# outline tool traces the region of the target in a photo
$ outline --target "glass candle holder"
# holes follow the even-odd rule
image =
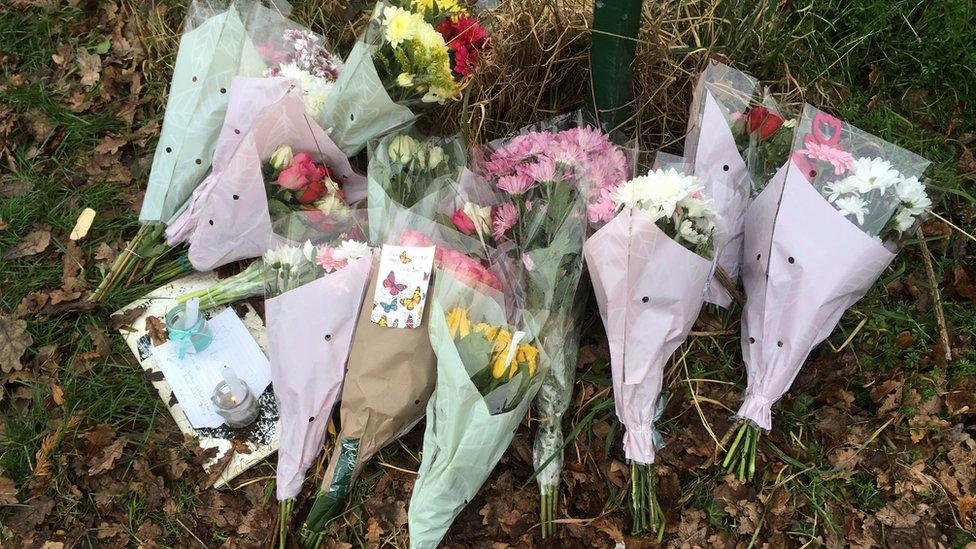
[[[170,340],[179,342],[179,357],[182,359],[190,348],[196,353],[201,352],[209,346],[213,339],[213,335],[207,326],[205,316],[199,312],[199,301],[195,299],[175,307],[168,312],[165,318],[166,325]]]
[[[252,424],[259,414],[258,400],[243,381],[237,378],[230,368],[224,368],[224,379],[217,384],[212,395],[212,400],[218,414],[223,418],[226,425],[233,428],[240,428]]]

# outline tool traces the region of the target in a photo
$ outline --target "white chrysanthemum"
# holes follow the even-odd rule
[[[859,225],[864,223],[864,217],[868,212],[867,201],[858,196],[848,196],[837,199],[834,204],[839,212],[848,217],[854,217]]]
[[[619,205],[636,205],[642,202],[649,200],[651,193],[650,189],[651,183],[651,179],[647,176],[639,176],[625,182],[620,185],[613,191],[611,196],[615,203]]]
[[[338,260],[349,260],[358,259],[365,256],[370,250],[369,245],[364,242],[353,240],[343,240],[334,250],[333,257]]]
[[[828,185],[825,185],[823,189],[828,195],[827,197],[828,201],[833,202],[837,200],[842,195],[859,192],[857,182],[851,177],[845,177],[845,178],[835,181]]]
[[[926,192],[925,186],[917,177],[913,176],[912,177],[904,178],[897,184],[896,192],[903,207],[909,209],[913,215],[917,215],[921,213],[926,209],[931,207],[932,203]]]
[[[902,178],[901,174],[888,161],[875,157],[859,157],[852,163],[848,178],[859,193],[866,193],[876,190],[883,192],[889,188],[895,186]]]
[[[915,224],[916,216],[913,212],[905,208],[900,208],[894,217],[896,229],[899,233],[903,233],[910,229]]]
[[[328,94],[334,84],[325,78],[317,77],[299,68],[296,63],[281,64],[280,71],[281,76],[294,79],[298,82],[301,88],[304,103],[309,114],[314,117],[318,115],[324,107]]]
[[[421,44],[424,49],[431,50],[446,49],[447,47],[443,36],[433,26],[425,22],[416,26],[415,37],[417,41]]]
[[[385,27],[385,38],[394,48],[399,47],[402,42],[413,39],[423,20],[418,18],[414,13],[395,6],[386,6],[383,12],[383,23]]]
[[[275,267],[281,263],[280,255],[277,248],[273,248],[266,251],[263,256],[263,260],[267,266]]]
[[[695,188],[691,194],[681,200],[678,205],[681,209],[685,211],[685,215],[696,218],[711,217],[715,215],[714,205],[712,201],[701,194],[700,189]]]
[[[694,244],[700,244],[706,241],[707,236],[698,230],[693,221],[689,219],[686,219],[679,224],[677,232],[680,237]]]

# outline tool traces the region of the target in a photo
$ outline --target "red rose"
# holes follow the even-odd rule
[[[759,140],[764,140],[768,139],[774,135],[784,123],[784,119],[774,112],[763,106],[755,106],[750,108],[746,114],[746,128],[749,133],[758,133]]]
[[[299,190],[305,187],[311,183],[321,181],[329,172],[322,166],[315,164],[312,158],[308,153],[301,152],[294,155],[292,162],[289,166],[282,170],[278,177],[278,184],[283,187],[292,190]]]
[[[451,220],[456,229],[466,235],[470,235],[474,233],[476,229],[475,223],[471,219],[463,210],[459,209],[452,215]]]

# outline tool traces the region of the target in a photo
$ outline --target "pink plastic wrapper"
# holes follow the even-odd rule
[[[313,281],[266,300],[265,307],[273,385],[281,417],[281,430],[277,472],[277,496],[279,500],[294,498],[300,492],[306,473],[322,449],[329,417],[339,395],[358,313],[371,271],[372,256],[368,255],[349,262],[345,268],[324,275]]]
[[[281,145],[288,145],[295,151],[305,151],[312,155],[316,162],[324,162],[329,168],[334,179],[341,185],[347,204],[364,199],[366,191],[366,178],[354,172],[347,159],[325,132],[306,112],[302,98],[288,93],[283,99],[268,107],[255,118],[250,130],[240,143],[213,185],[206,199],[199,206],[196,227],[190,236],[188,258],[196,270],[205,271],[238,260],[257,257],[266,252],[272,231],[272,225],[261,167],[263,162]]]
[[[231,81],[229,101],[226,116],[217,141],[212,163],[212,171],[194,191],[187,206],[170,222],[166,230],[167,243],[171,246],[175,246],[187,240],[196,228],[201,209],[220,180],[220,175],[239,144],[248,133],[255,118],[267,107],[281,100],[287,93],[292,92],[298,96],[301,92],[293,80],[285,78],[270,78],[237,76]]]
[[[801,169],[793,161],[777,173],[748,209],[745,222],[743,280],[747,298],[742,320],[742,350],[748,376],[748,388],[745,399],[736,416],[749,420],[765,430],[771,429],[771,408],[789,388],[812,349],[829,335],[845,311],[862,297],[894,258],[894,253],[854,225],[825,200],[809,182]]]
[[[624,448],[627,459],[646,464],[653,463],[661,443],[654,427],[655,412],[662,387],[664,364],[686,338],[703,304],[705,287],[712,273],[712,263],[671,239],[648,217],[638,210],[627,208],[591,236],[584,245],[584,253],[610,345],[616,412],[625,427]]]
[[[736,142],[732,127],[734,114],[746,111],[757,84],[754,78],[720,63],[712,61],[699,78],[696,88],[688,135],[685,145],[684,161],[693,166],[695,175],[703,182],[706,194],[713,200],[718,216],[713,238],[718,264],[733,281],[737,279],[741,262],[743,221],[752,186],[750,172]],[[731,305],[731,296],[717,280],[710,285],[706,298],[708,302],[724,307]]]

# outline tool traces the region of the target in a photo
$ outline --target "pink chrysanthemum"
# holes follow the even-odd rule
[[[518,213],[514,204],[510,203],[506,203],[499,206],[495,207],[492,216],[492,223],[493,235],[496,240],[501,240],[509,229],[515,225],[518,217]]]
[[[797,152],[806,156],[809,158],[829,163],[833,166],[836,175],[841,175],[850,167],[854,160],[853,156],[848,152],[830,145],[813,142],[808,142],[805,149],[801,149]]]

